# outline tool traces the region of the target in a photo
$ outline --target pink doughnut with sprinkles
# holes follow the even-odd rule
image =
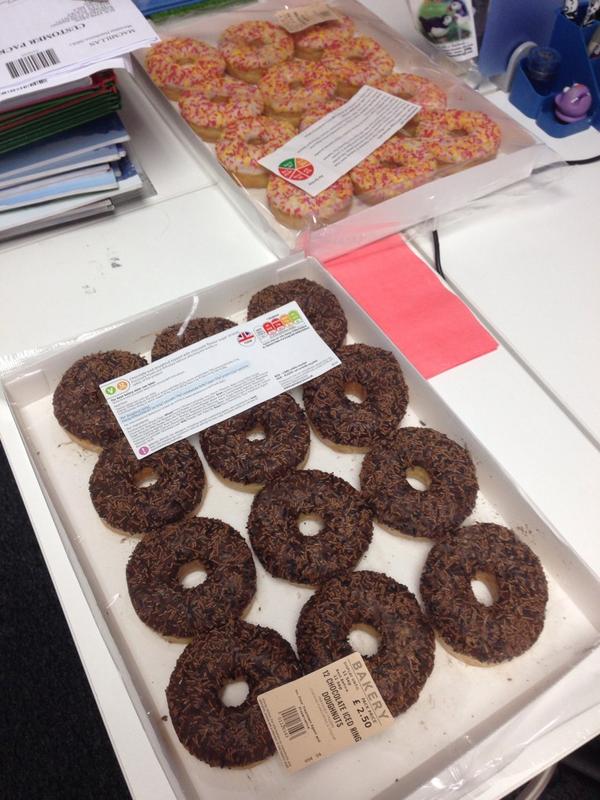
[[[221,76],[225,71],[225,61],[217,49],[202,41],[190,38],[174,38],[161,41],[152,47],[146,59],[146,69],[151,79],[171,100],[177,100],[181,92],[203,85],[208,78]]]
[[[279,177],[271,175],[268,182],[267,191],[267,198],[270,208],[277,220],[287,227],[298,230],[332,223],[346,216],[351,206],[353,195],[352,183],[348,175],[344,176],[315,197],[313,197],[294,185]]]
[[[284,29],[268,21],[254,20],[229,26],[223,33],[220,40],[219,46],[227,65],[227,71],[235,77],[250,83],[257,83],[265,72],[272,66],[285,61],[292,57],[294,48],[293,38]]]
[[[346,15],[338,14],[339,20],[332,20],[314,25],[293,35],[295,47],[295,55],[299,58],[310,60],[320,60],[325,50],[331,45],[347,39],[353,37],[355,26],[353,20]]]
[[[224,128],[238,120],[262,115],[264,105],[262,95],[256,86],[232,78],[227,76],[207,80],[203,86],[183,93],[179,99],[179,108],[183,117],[199,136],[207,141],[216,141],[220,139]]]
[[[378,78],[370,82],[371,86],[418,105],[425,109],[445,109],[447,104],[447,96],[443,89],[432,81],[421,76],[410,73],[393,73],[386,76]]]
[[[216,146],[216,156],[223,166],[244,186],[250,188],[266,188],[270,173],[258,163],[259,159],[280,147],[296,134],[294,128],[290,123],[263,116],[238,121],[227,127]]]
[[[309,106],[302,117],[299,124],[299,130],[303,131],[311,125],[319,121],[325,115],[337,109],[346,103],[345,99],[337,97],[314,105]]]
[[[351,171],[350,175],[357,197],[367,203],[374,204],[398,195],[421,185],[434,177],[437,167],[437,163],[428,146],[419,140],[404,139],[393,137],[372,153]]]
[[[266,114],[298,125],[309,104],[327,101],[335,96],[337,84],[336,78],[322,66],[297,59],[293,59],[269,69],[259,82],[258,86],[264,99]]]
[[[431,153],[436,159],[441,167],[437,174],[443,175],[458,171],[466,167],[484,162],[495,157],[501,142],[501,129],[489,116],[481,112],[452,109],[442,111],[425,111],[421,113],[414,134],[422,143],[426,143]]]
[[[360,36],[350,39],[344,40],[334,45],[329,46],[320,63],[336,75],[338,82],[337,94],[342,97],[350,98],[364,85],[391,73],[395,64],[393,57],[374,39],[364,36]]]

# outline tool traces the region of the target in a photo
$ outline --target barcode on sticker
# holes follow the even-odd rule
[[[13,61],[6,62],[6,67],[12,79],[24,76],[55,65],[61,63],[53,47],[49,49],[28,54]]]
[[[285,729],[286,737],[291,741],[306,733],[306,728],[301,718],[298,708],[295,706],[290,706],[280,712],[280,718],[283,728]]]

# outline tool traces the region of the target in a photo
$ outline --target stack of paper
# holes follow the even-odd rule
[[[48,138],[39,143],[27,146],[0,157],[0,240],[30,231],[98,213],[112,210],[114,199],[129,195],[142,187],[142,181],[126,150],[125,144],[130,137],[115,113]]]
[[[21,0],[0,0],[0,101],[41,89],[64,84],[102,70],[124,65],[123,56],[135,50],[146,47],[158,40],[157,35],[131,0]]]

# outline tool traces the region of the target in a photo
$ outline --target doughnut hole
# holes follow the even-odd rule
[[[487,607],[491,606],[499,599],[499,588],[495,576],[490,573],[479,570],[471,581],[471,588],[476,600],[481,604]]]
[[[367,398],[367,393],[365,387],[356,382],[350,381],[344,385],[344,393],[347,399],[354,403],[359,405],[365,402]]]
[[[291,91],[296,90],[303,88],[305,84],[302,80],[294,80],[290,82],[289,81],[288,87]]]
[[[359,652],[363,657],[368,658],[372,657],[377,654],[381,641],[381,636],[375,628],[367,624],[353,624],[347,639],[354,652]]]
[[[322,517],[315,513],[301,513],[298,518],[298,527],[302,535],[309,537],[315,536],[324,528],[324,521]]]
[[[258,424],[249,429],[246,433],[246,439],[250,442],[258,442],[263,441],[267,438],[267,434],[265,429],[262,425]]]
[[[186,589],[192,589],[202,584],[208,576],[203,564],[199,560],[194,560],[183,565],[178,571],[177,578],[180,584]]]
[[[406,469],[406,479],[410,486],[417,491],[422,492],[426,491],[430,488],[432,481],[430,476],[426,470],[419,466],[412,466]]]
[[[133,481],[135,488],[140,489],[149,488],[156,484],[159,479],[158,473],[149,467],[145,467],[135,474],[133,478]]]
[[[262,145],[266,144],[265,138],[259,134],[255,134],[257,135],[252,135],[246,139],[246,143],[250,145]]]
[[[240,707],[246,700],[249,693],[249,687],[246,681],[241,677],[226,681],[219,692],[219,697],[222,704],[226,707]]]
[[[187,66],[191,65],[195,63],[195,59],[189,56],[181,56],[181,57],[173,59],[175,63],[181,66]]]

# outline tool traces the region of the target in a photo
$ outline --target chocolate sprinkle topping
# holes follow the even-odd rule
[[[282,394],[205,430],[200,435],[202,450],[210,466],[221,475],[230,480],[244,484],[264,484],[281,476],[303,463],[308,452],[310,441],[310,431],[304,412],[290,395]],[[255,429],[263,430],[265,439],[248,440],[248,434]]]
[[[393,717],[404,711],[414,703],[433,668],[434,660],[434,635],[423,615],[415,597],[407,588],[384,574],[368,571],[359,571],[335,578],[320,587],[302,609],[297,626],[297,645],[300,661],[306,674],[353,653],[348,637],[353,627],[361,624],[372,626],[381,637],[377,653],[365,659],[374,681]]]
[[[148,364],[143,357],[129,352],[114,350],[88,355],[78,360],[65,372],[54,393],[53,400],[54,414],[60,425],[68,432],[74,436],[97,447],[103,447],[122,437],[122,431],[99,388],[99,384],[111,380]]]
[[[408,400],[408,391],[400,367],[392,354],[382,349],[362,344],[342,346],[337,353],[342,362],[339,366],[306,384],[303,391],[305,408],[310,420],[321,436],[337,444],[348,446],[367,447],[377,439],[392,434],[397,428],[406,411]],[[346,386],[356,384],[367,393],[363,403],[352,402],[346,395]]]
[[[123,531],[133,533],[145,533],[178,521],[194,510],[201,500],[205,483],[204,469],[196,450],[186,441],[175,443],[138,461],[127,440],[121,439],[103,450],[93,471],[89,485],[92,502],[101,518],[111,526]],[[136,478],[147,471],[156,474],[157,480],[152,486],[136,486]]]
[[[345,315],[335,295],[329,290],[310,280],[302,278],[269,286],[256,293],[251,299],[248,306],[247,315],[248,321],[292,301],[296,301],[316,331],[331,349],[336,350],[342,344],[347,332],[347,323]]]
[[[478,490],[478,483],[474,465],[467,450],[443,434],[431,428],[402,428],[391,437],[381,441],[365,456],[360,476],[362,494],[371,506],[378,521],[408,535],[435,538],[439,538],[456,529],[473,510]],[[416,468],[425,471],[430,481],[429,487],[424,492],[413,488],[407,480],[407,472]]]
[[[256,592],[256,572],[250,549],[238,532],[222,521],[208,518],[196,517],[167,528],[147,535],[136,547],[127,565],[126,577],[132,604],[140,619],[156,631],[166,636],[185,638],[217,627],[242,614]],[[192,588],[185,588],[179,577],[180,569],[196,561],[200,562],[207,574],[205,582]]]
[[[303,470],[289,473],[284,477],[265,486],[254,499],[247,525],[252,547],[264,567],[274,576],[296,582],[314,585],[352,569],[369,546],[372,536],[372,516],[360,495],[349,483],[335,475],[316,470]],[[299,529],[300,515],[317,515],[323,522],[323,528],[314,536],[304,536]]]
[[[185,649],[179,658],[170,679],[166,692],[170,716],[177,736],[190,753],[212,766],[227,767],[249,766],[275,753],[274,744],[257,702],[258,695],[301,677],[301,670],[291,645],[273,630],[239,621],[197,636]],[[228,681],[245,680],[249,688],[247,699],[238,707],[227,707],[221,702],[220,693]]]
[[[151,358],[153,362],[175,352],[181,348],[186,347],[204,339],[222,332],[236,325],[233,321],[225,318],[214,317],[212,318],[199,318],[190,320],[182,335],[177,335],[181,327],[181,323],[170,326],[162,330],[155,339],[151,353]]]
[[[461,528],[452,536],[435,544],[428,555],[421,578],[420,589],[426,611],[440,637],[456,652],[483,663],[496,663],[519,656],[534,644],[543,629],[548,592],[544,571],[537,556],[506,527],[489,523],[482,523]],[[470,582],[480,577],[486,584],[492,576],[496,597],[492,605],[485,605],[477,601]]]

